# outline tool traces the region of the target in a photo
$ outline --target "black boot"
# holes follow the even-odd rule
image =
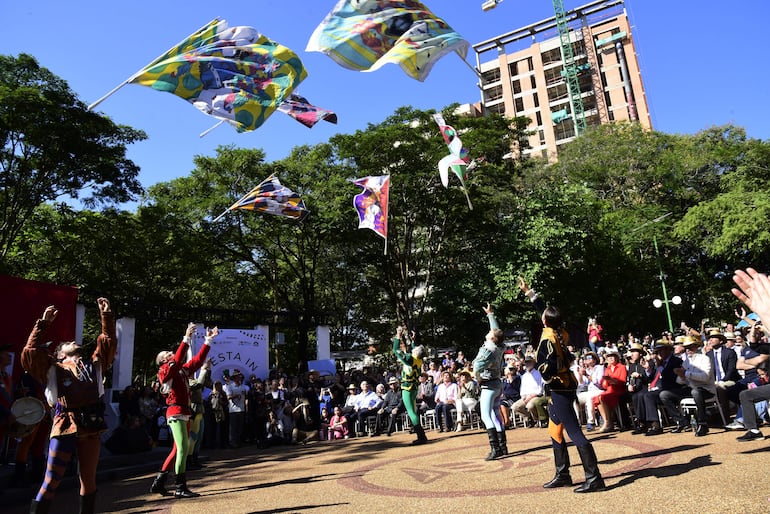
[[[415,434],[417,434],[417,439],[410,444],[419,445],[427,443],[428,441],[423,428],[421,425],[415,425],[414,428]]]
[[[80,496],[80,507],[79,514],[94,514],[95,510],[95,502],[96,492]]]
[[[50,500],[44,499],[39,501],[32,500],[30,508],[30,514],[48,514],[50,509],[50,504],[51,504]]]
[[[27,479],[27,467],[25,462],[16,461],[15,464],[14,476],[12,477],[9,486],[15,488],[26,488],[29,486],[29,482]]]
[[[487,432],[490,445],[490,452],[485,459],[487,461],[496,459],[502,456],[500,448],[500,443],[498,437],[498,433],[495,428],[487,429]]]
[[[167,496],[169,494],[165,487],[165,485],[168,475],[168,471],[160,471],[156,476],[151,486],[150,491],[152,493],[158,493],[163,496]]]
[[[194,451],[191,457],[192,458],[192,462],[200,469],[206,467],[200,462],[199,458],[199,455],[197,451]]]
[[[203,468],[203,466],[199,464],[192,454],[188,456],[186,463],[186,470],[192,470],[194,471],[199,470]]]
[[[545,488],[554,488],[567,486],[571,486],[573,483],[570,474],[570,460],[566,442],[558,443],[552,439],[552,443],[556,473],[554,478],[542,486]]]
[[[591,444],[583,446],[578,446],[577,449],[581,459],[585,474],[585,482],[574,490],[574,492],[583,493],[601,491],[605,489],[605,484],[599,470],[595,452]]]
[[[181,473],[176,476],[175,481],[176,489],[174,494],[175,498],[190,498],[199,497],[200,494],[190,491],[187,487],[186,477],[186,473]]]
[[[507,437],[505,431],[501,431],[503,432],[497,432],[497,436],[498,438],[500,451],[502,456],[505,456],[509,454],[507,446]]]

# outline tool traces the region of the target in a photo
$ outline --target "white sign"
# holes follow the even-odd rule
[[[264,380],[268,378],[269,368],[269,328],[265,326],[260,326],[253,330],[231,329],[219,329],[219,334],[212,342],[208,357],[212,362],[212,381],[221,380],[226,369],[231,376],[238,369],[243,375],[246,382],[252,374]],[[201,326],[193,339],[193,352],[197,352],[203,343],[205,332]]]

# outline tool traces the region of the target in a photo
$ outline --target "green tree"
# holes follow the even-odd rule
[[[38,205],[65,196],[83,201],[87,205],[132,200],[143,191],[137,179],[138,167],[126,157],[126,145],[147,138],[143,132],[115,124],[106,117],[89,111],[63,80],[39,65],[33,57],[22,53],[19,57],[0,56],[0,176],[0,262],[4,263],[5,258],[23,227]]]

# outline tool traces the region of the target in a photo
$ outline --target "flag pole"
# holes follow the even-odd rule
[[[460,53],[456,52],[455,52],[462,61],[463,62],[469,67],[480,80],[483,78],[481,73],[464,58]]]
[[[188,39],[192,36],[200,32],[214,23],[219,21],[219,18],[215,18],[210,22],[200,28],[191,34],[162,54],[157,57],[123,82],[114,88],[106,94],[88,106],[86,110],[90,111],[113,94],[126,85],[130,83],[146,69],[159,61],[162,57]]]
[[[388,243],[387,234],[385,238],[384,255],[387,255]]]
[[[225,122],[227,120],[222,119],[214,125],[200,134],[199,137],[202,138],[215,129]]]

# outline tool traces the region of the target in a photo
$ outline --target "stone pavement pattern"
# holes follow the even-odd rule
[[[739,443],[734,440],[739,433],[714,430],[706,437],[695,438],[692,433],[659,435],[655,437],[635,436],[628,432],[591,435],[608,488],[606,492],[578,495],[569,488],[546,490],[541,485],[553,477],[552,453],[546,429],[517,429],[507,431],[510,455],[497,461],[483,461],[489,449],[485,432],[429,433],[430,444],[414,447],[409,444],[413,436],[401,433],[391,437],[366,438],[260,450],[255,447],[207,452],[208,460],[206,469],[187,473],[190,489],[202,494],[201,498],[180,500],[147,493],[161,450],[139,456],[131,464],[115,459],[101,463],[97,511],[108,513],[183,513],[187,514],[300,513],[484,512],[489,513],[560,511],[574,513],[602,512],[623,513],[754,513],[770,511],[770,492],[764,472],[770,440]],[[55,513],[77,513],[77,493],[72,484],[58,493]],[[28,502],[13,495],[0,511],[9,514],[28,512]],[[570,445],[571,473],[576,486],[584,477],[576,449]]]

